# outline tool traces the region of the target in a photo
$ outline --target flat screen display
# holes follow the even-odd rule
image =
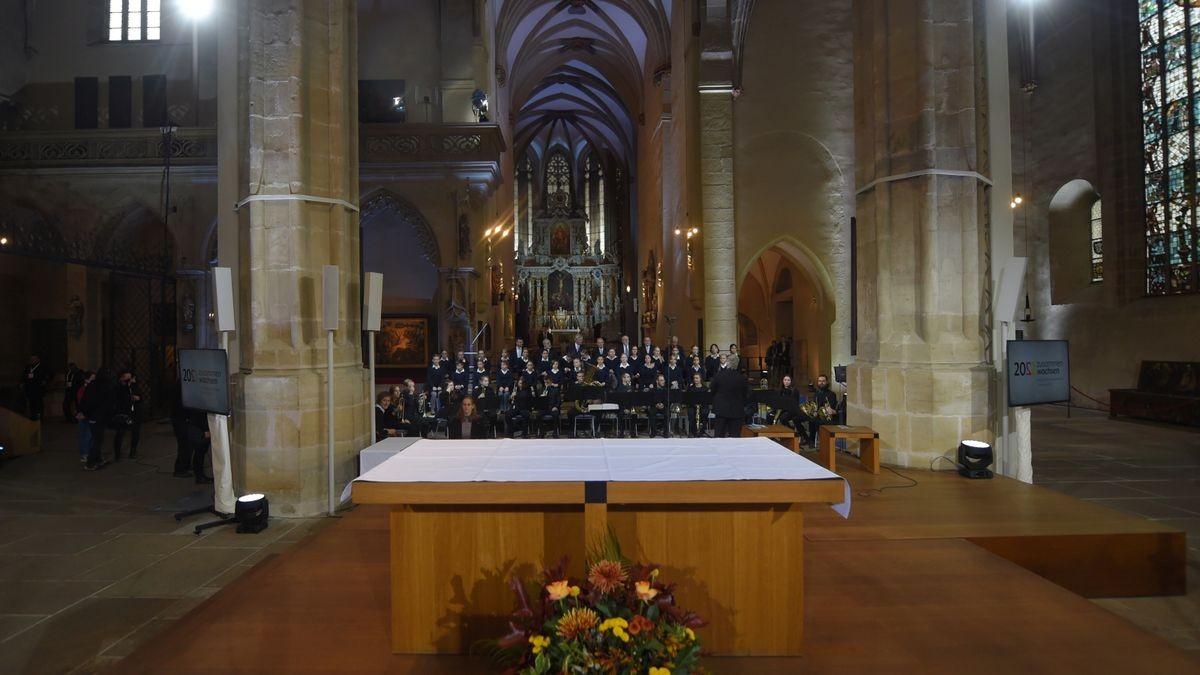
[[[182,393],[182,404],[184,408],[223,415],[230,415],[228,360],[225,350],[184,349],[179,351],[180,378]]]
[[[1070,380],[1068,342],[1064,340],[1016,340],[1007,342],[1007,378],[1008,402],[1010,407],[1068,402],[1070,398]]]

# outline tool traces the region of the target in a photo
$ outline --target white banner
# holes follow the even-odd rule
[[[228,417],[224,415],[208,414],[208,420],[209,424],[214,485],[214,508],[218,513],[229,514],[234,513],[236,500],[233,487],[230,460],[230,446],[228,422]]]

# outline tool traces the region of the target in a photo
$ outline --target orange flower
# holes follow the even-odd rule
[[[551,601],[559,601],[571,595],[570,583],[566,580],[559,580],[546,585],[545,588]]]
[[[602,594],[610,594],[621,588],[627,579],[626,571],[620,562],[604,560],[594,562],[589,571],[588,580]]]
[[[653,588],[648,581],[639,581],[635,583],[636,593],[639,599],[647,602],[653,600],[654,598],[659,592],[658,590]]]
[[[592,609],[576,607],[567,611],[559,621],[557,627],[557,634],[568,640],[584,635],[599,624],[599,617]]]
[[[637,615],[630,620],[628,628],[628,633],[632,635],[637,635],[643,631],[651,631],[654,627],[653,623],[647,618],[641,615]]]

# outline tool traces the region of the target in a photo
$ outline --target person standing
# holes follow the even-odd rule
[[[132,372],[124,370],[120,375],[113,394],[114,410],[111,425],[115,433],[113,447],[114,461],[120,461],[123,441],[127,430],[130,434],[130,448],[129,457],[134,460],[137,456],[137,450],[140,439],[140,422],[138,418],[138,414],[142,397],[140,389]]]
[[[716,417],[715,427],[716,437],[721,438],[739,437],[745,414],[745,406],[749,391],[747,378],[724,362],[714,375],[710,387],[713,397],[713,411]]]
[[[88,423],[90,436],[88,457],[84,469],[88,471],[96,471],[105,465],[102,455],[104,432],[111,419],[113,412],[113,382],[109,371],[101,366],[93,382],[85,390],[85,394],[80,404],[80,412]]]
[[[81,462],[86,463],[89,455],[91,434],[90,427],[87,417],[82,411],[82,401],[88,387],[96,377],[94,372],[81,373],[82,382],[75,394],[75,413],[74,418],[78,426],[78,450]]]
[[[65,387],[62,408],[64,419],[69,422],[76,422],[75,413],[79,389],[83,386],[84,378],[84,373],[73,362],[68,364],[67,370],[65,374]]]
[[[728,367],[736,371],[742,371],[738,346],[735,344],[730,344],[729,349],[729,353],[726,360]]]
[[[31,420],[40,420],[43,410],[44,389],[47,378],[47,372],[38,355],[32,355],[27,366],[22,373],[20,380],[27,404],[28,414]]]

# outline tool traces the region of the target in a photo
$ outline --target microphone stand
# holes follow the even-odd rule
[[[484,331],[489,327],[485,321],[478,333],[472,338],[470,344],[470,350],[463,354],[468,357],[468,362],[466,366],[468,370],[468,378],[467,395],[471,395],[475,389],[476,383],[475,378],[478,352],[476,348],[476,343]]]

